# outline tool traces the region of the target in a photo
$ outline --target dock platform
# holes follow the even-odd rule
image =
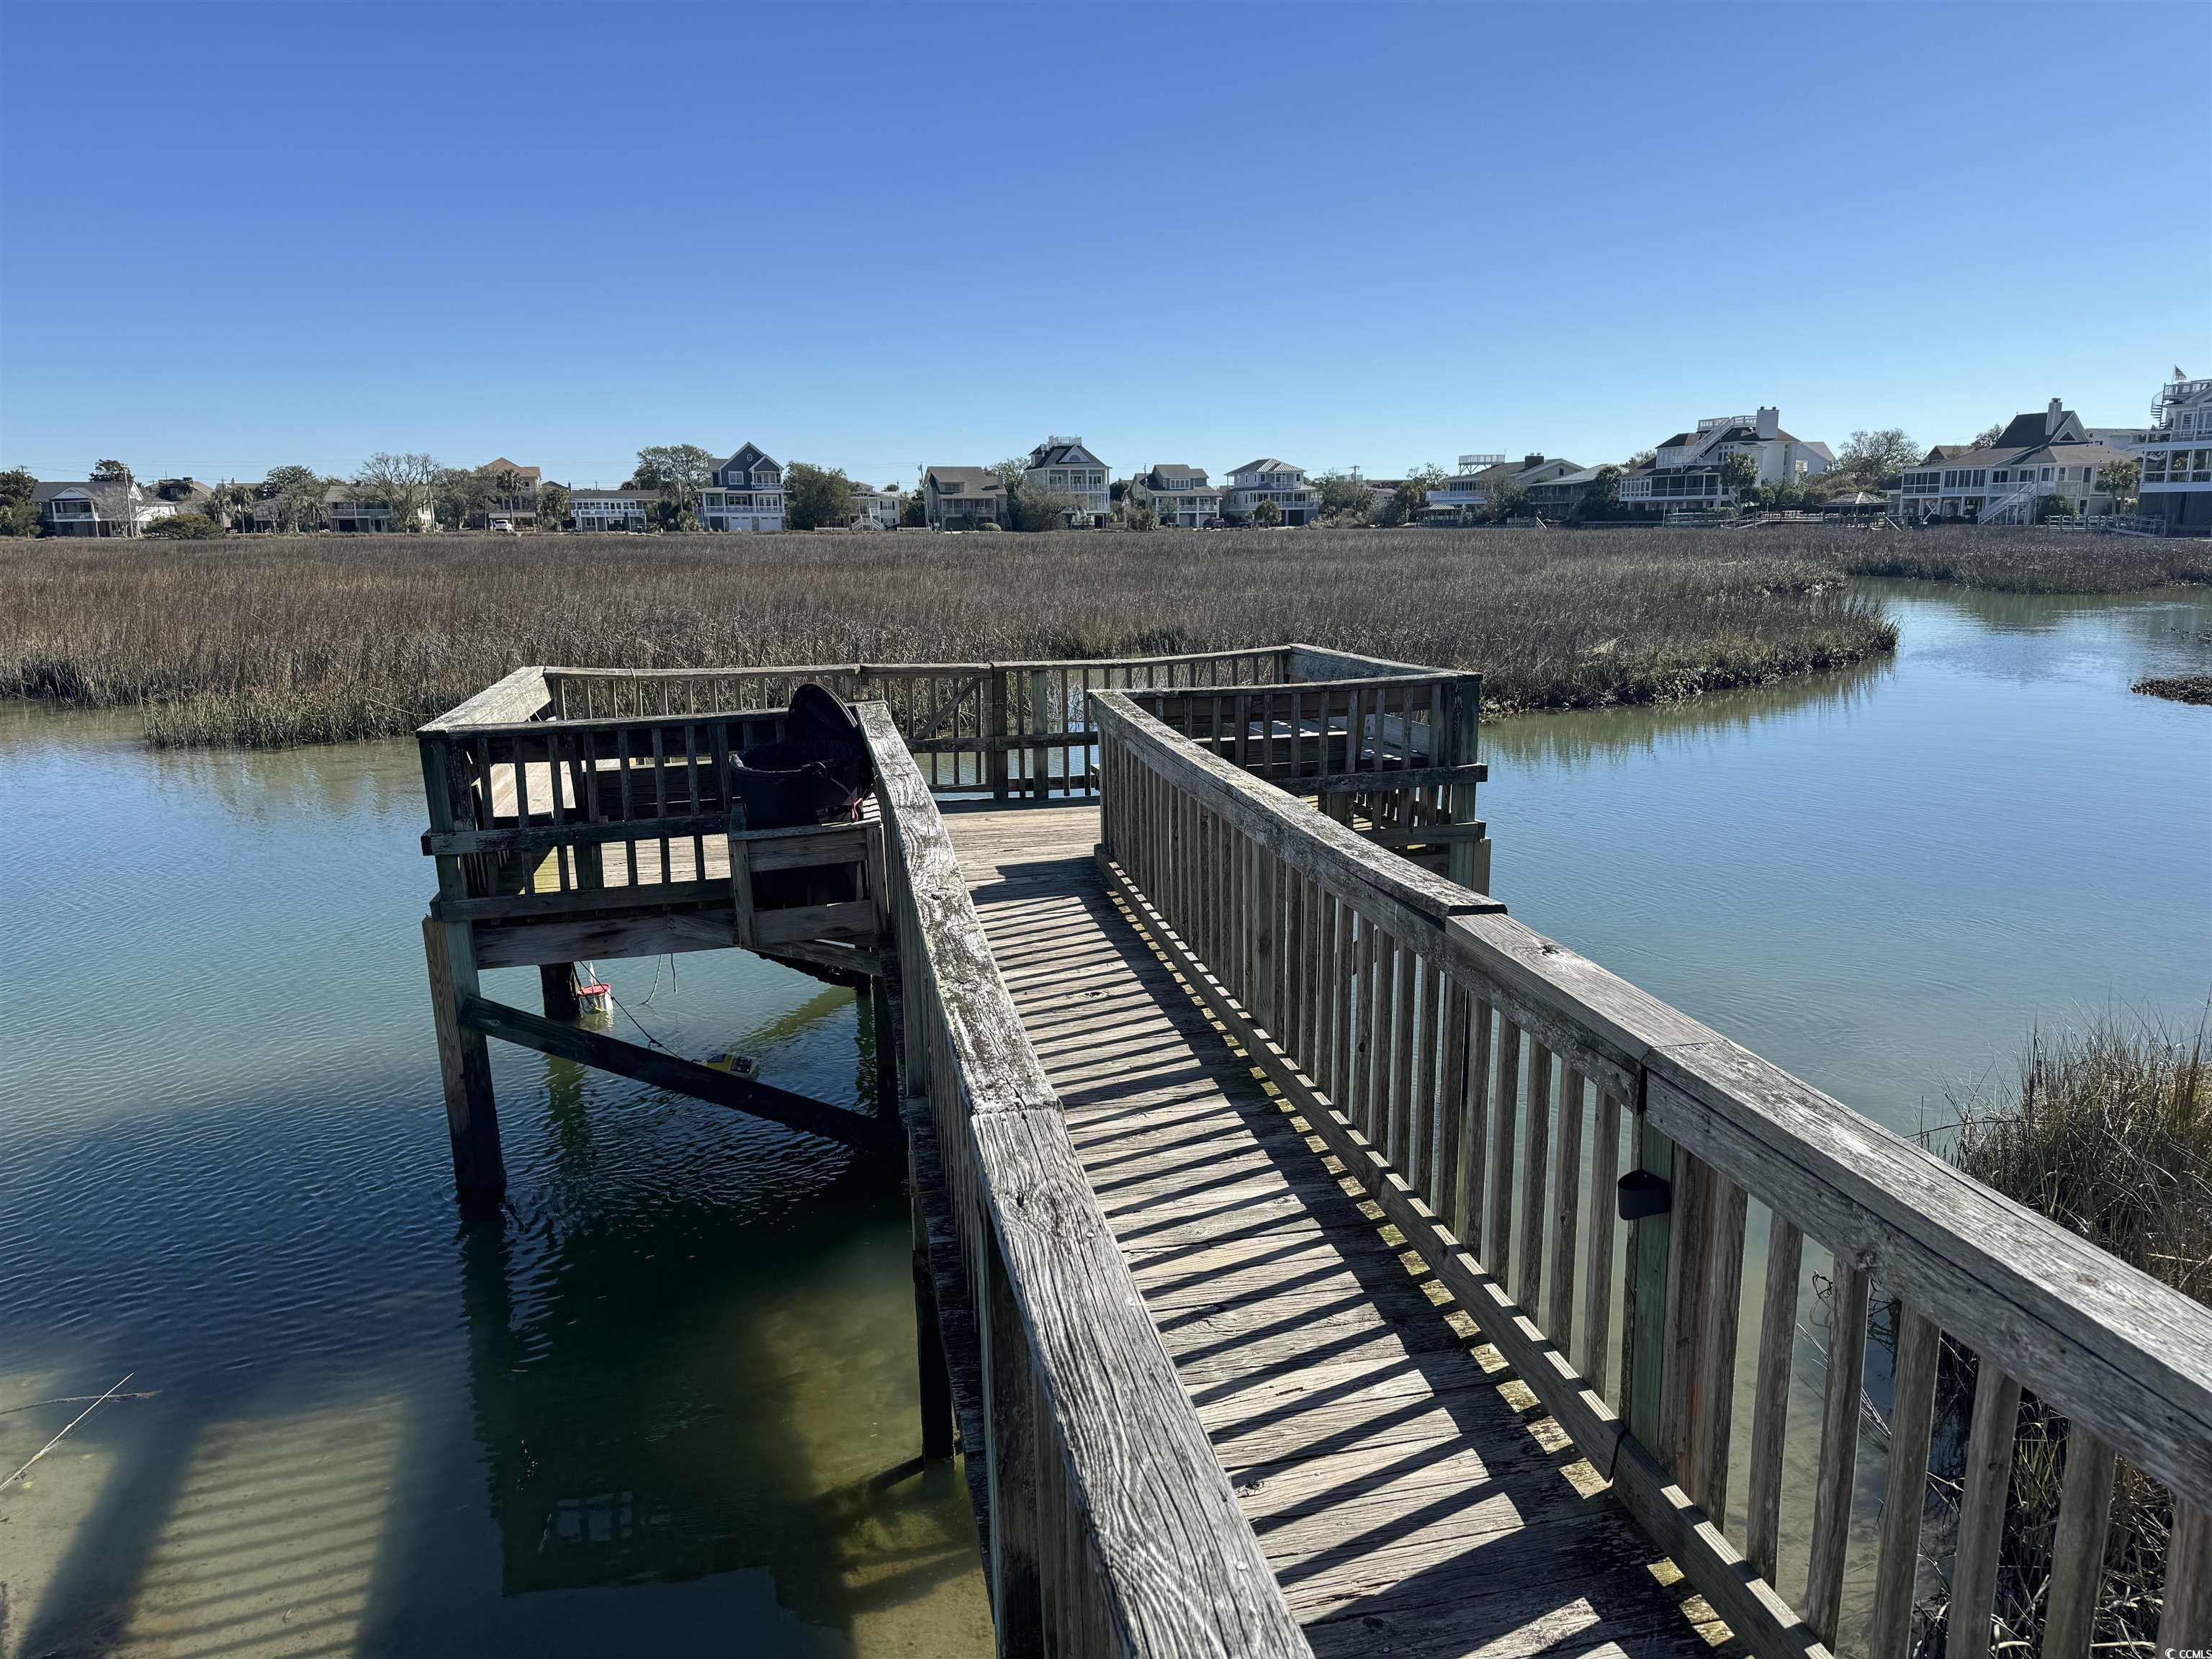
[[[707,669],[521,668],[419,732],[436,889],[422,930],[457,1192],[471,1222],[495,1225],[506,1186],[487,1043],[521,1044],[848,1146],[910,1194],[921,1455],[963,1457],[1002,1659],[1258,1659],[1683,1655],[2077,1659],[2116,1621],[2105,1563],[2116,1494],[2166,1520],[2158,1644],[2212,1651],[2212,1313],[1507,914],[1478,812],[1480,676],[1296,644],[1134,659]],[[865,995],[877,1097],[859,1111],[593,1029],[574,994],[580,959],[746,949]],[[783,739],[799,684],[821,684],[853,708],[866,762],[866,797],[830,821],[756,827],[740,779],[750,749]],[[487,997],[482,969],[537,964],[542,1014]],[[2025,1526],[2016,1492],[2063,1486]]]

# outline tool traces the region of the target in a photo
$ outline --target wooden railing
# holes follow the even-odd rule
[[[1091,690],[1199,691],[1360,680],[1375,689],[1407,680],[1441,686],[1472,686],[1479,701],[1479,678],[1299,644],[1236,650],[1116,659],[917,664],[839,664],[725,669],[635,670],[553,668],[534,671],[541,710],[525,718],[576,720],[679,716],[786,708],[799,684],[818,683],[847,701],[882,701],[935,791],[1036,798],[1094,794],[1096,738],[1085,716],[1085,699]],[[1426,725],[1434,704],[1418,696],[1409,712],[1394,708],[1389,717]],[[1382,711],[1367,703],[1363,716],[1373,720]]]
[[[1896,1313],[1889,1455],[1863,1650],[1885,1656],[1908,1651],[1923,1542],[1940,1334],[1972,1363],[1972,1408],[1948,1590],[1949,1654],[1986,1656],[2021,1391],[2070,1420],[2039,1652],[2054,1659],[2088,1650],[2117,1458],[2168,1487],[2174,1503],[2160,1643],[2170,1648],[2212,1644],[2212,1314],[1503,913],[1495,902],[1406,865],[1148,715],[1130,695],[1093,695],[1102,745],[1103,865],[1155,941],[1460,1302],[1626,1507],[1753,1653],[1819,1655],[1837,1639],[1846,1583],[1871,1302]],[[1816,1422],[1791,1417],[1791,1379],[1804,1267],[1826,1257],[1829,1337]],[[1769,1217],[1755,1345],[1740,1340],[1753,1203]],[[1806,1590],[1794,1607],[1774,1589],[1785,1535],[1804,1552]],[[1814,1474],[1784,1492],[1785,1466]]]
[[[799,684],[818,683],[847,702],[882,701],[934,789],[1039,798],[1094,793],[1093,739],[1083,724],[1084,698],[1091,690],[1252,684],[1286,675],[1290,647],[1270,647],[1142,658],[976,663],[837,664],[738,669],[619,670],[552,668],[543,671],[553,718],[571,719],[786,708]]]
[[[726,879],[708,880],[709,859],[725,860],[732,803],[728,781],[730,757],[741,748],[780,738],[785,727],[783,709],[550,720],[544,671],[528,668],[417,731],[430,821],[422,849],[439,861],[441,918],[452,921],[506,921],[728,897]]]
[[[731,757],[737,750],[782,736],[784,709],[800,684],[821,683],[841,696],[881,701],[937,792],[1042,798],[1095,793],[1097,738],[1085,709],[1089,693],[1115,686],[1147,697],[1173,720],[1211,722],[1209,739],[1285,788],[1319,796],[1324,809],[1375,840],[1480,888],[1488,884],[1488,845],[1474,810],[1480,678],[1300,646],[1108,661],[799,666],[722,671],[519,670],[418,732],[429,817],[422,849],[438,860],[440,919],[494,925],[482,966],[501,965],[523,942],[512,930],[628,915],[718,911],[731,904]],[[741,906],[732,918],[748,947],[797,927],[805,918],[782,917],[755,934]],[[634,927],[586,940],[605,953],[640,940]],[[763,848],[765,857],[826,857],[826,843],[800,854]]]
[[[933,794],[884,703],[860,709],[876,776],[903,1026],[902,1085],[910,1121],[950,1209],[946,1221],[977,1346],[978,1431],[966,1449],[971,1467],[984,1465],[984,1543],[1001,1654],[1303,1656],[1310,1653],[1162,1346],[1066,1133],[1061,1108],[1001,981]]]
[[[1478,760],[1481,678],[1293,648],[1304,658],[1292,667],[1393,669],[1387,673],[1344,674],[1260,685],[1131,691],[1130,702],[1195,745],[1291,793],[1317,797],[1321,810],[1376,842],[1484,891],[1490,876],[1486,827],[1477,817],[1477,786],[1487,775]]]

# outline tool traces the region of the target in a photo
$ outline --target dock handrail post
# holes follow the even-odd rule
[[[1473,765],[1479,759],[1481,676],[1475,674],[1461,677],[1453,682],[1448,699],[1447,752],[1443,763],[1454,766]],[[1454,841],[1449,849],[1447,874],[1455,884],[1476,891],[1488,892],[1490,878],[1490,848],[1486,838],[1481,841]],[[1477,785],[1473,781],[1449,787],[1449,822],[1455,825],[1474,823],[1478,816]]]
[[[994,799],[1004,802],[1008,797],[1009,751],[1006,744],[1010,737],[1008,684],[1012,673],[994,664],[987,671],[987,739],[988,780]]]
[[[1621,1414],[1633,1436],[1648,1448],[1668,1444],[1662,1401],[1667,1356],[1667,1299],[1672,1227],[1668,1208],[1632,1221],[1625,1291],[1620,1382]],[[1637,1170],[1671,1183],[1674,1167],[1673,1144],[1651,1126],[1640,1100],[1636,1103],[1634,1142]]]
[[[948,1364],[929,1251],[928,1225],[921,1193],[921,1176],[911,1140],[908,1155],[908,1182],[910,1205],[911,1263],[915,1311],[919,1407],[921,1422],[921,1451],[925,1461],[943,1461],[952,1457],[955,1449],[955,1417]],[[878,1040],[879,1061],[886,1037],[880,1034]]]
[[[1033,799],[1042,800],[1049,795],[1049,747],[1043,740],[1049,730],[1050,690],[1048,670],[1036,669],[1029,672],[1026,700],[1033,737],[1037,739],[1029,750],[1029,792]]]

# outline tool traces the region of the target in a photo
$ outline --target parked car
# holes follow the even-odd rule
[[[511,519],[499,518],[489,520],[489,529],[492,533],[512,534],[516,533],[514,524]]]

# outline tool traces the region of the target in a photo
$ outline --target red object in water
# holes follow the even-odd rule
[[[610,994],[611,987],[607,984],[601,981],[577,986],[575,994],[580,997],[589,996],[603,996]]]

